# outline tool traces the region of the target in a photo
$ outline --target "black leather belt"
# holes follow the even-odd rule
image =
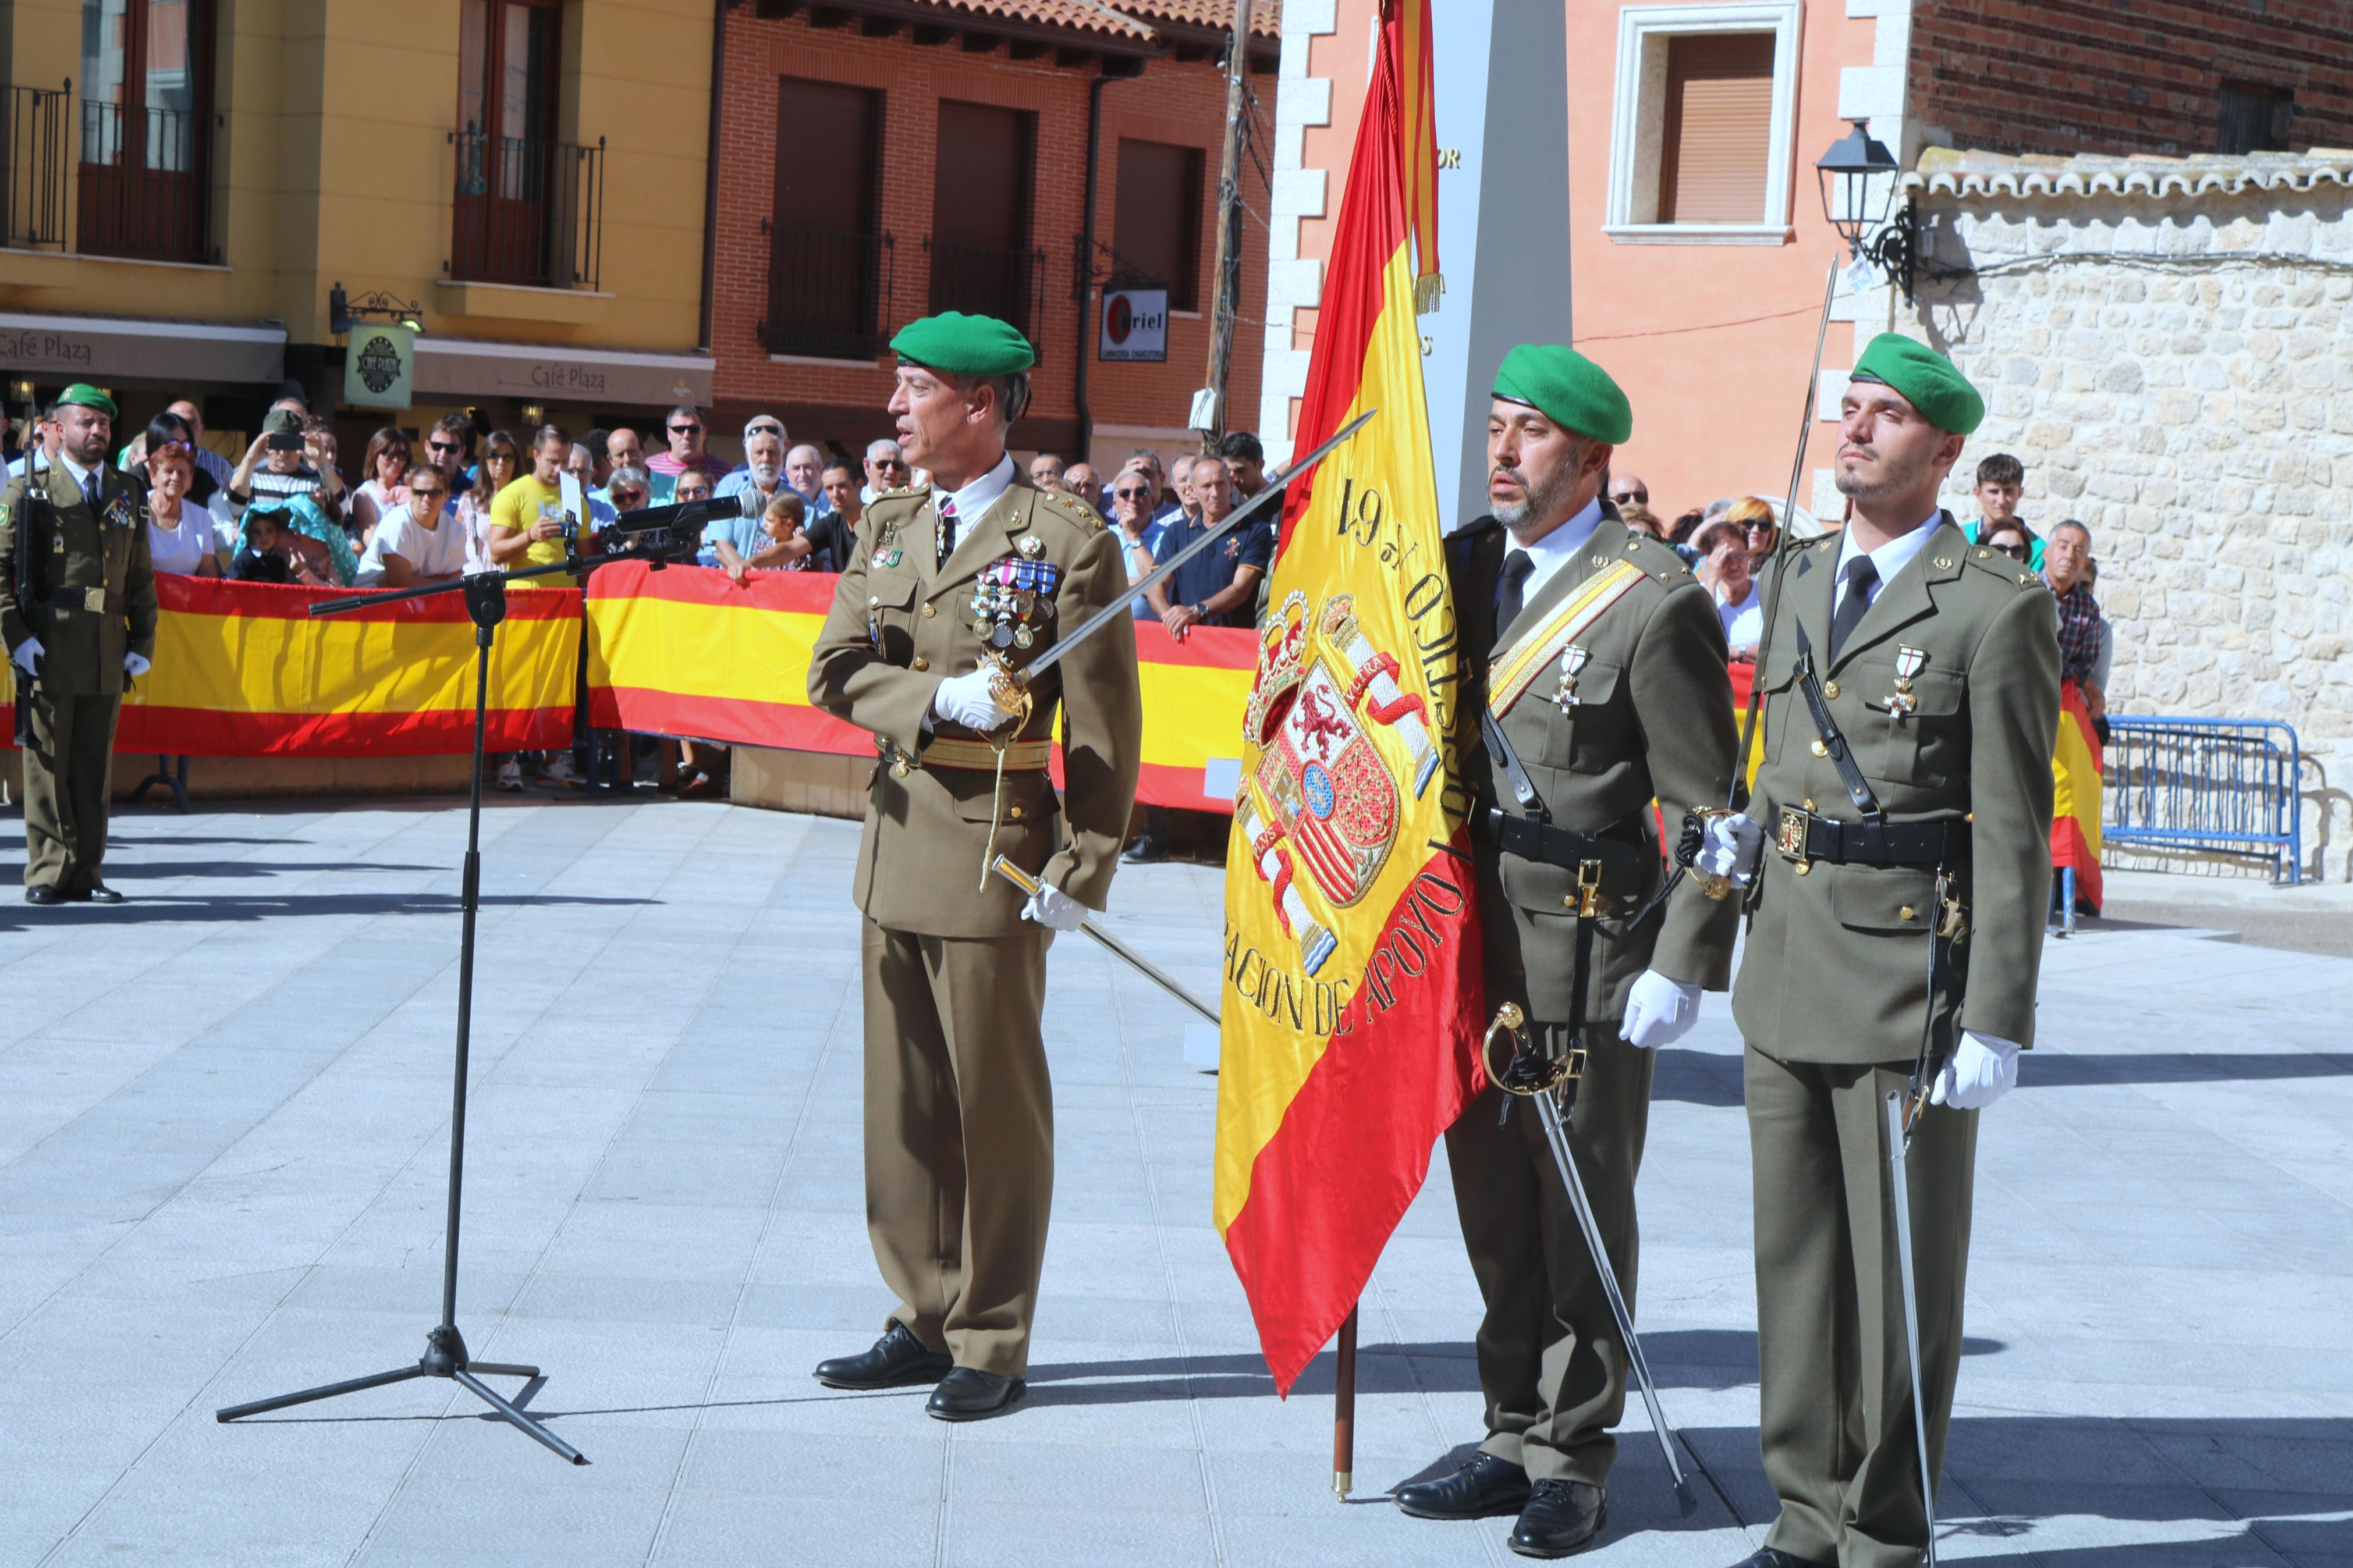
[[[1575,870],[1592,866],[1599,896],[1611,899],[1629,897],[1639,891],[1646,864],[1660,858],[1635,817],[1597,832],[1572,829],[1492,807],[1485,813],[1483,838],[1493,847],[1528,860]]]
[[[1873,866],[1950,867],[1965,857],[1969,837],[1968,823],[1950,820],[1922,823],[1847,822],[1828,818],[1799,807],[1782,807],[1776,817],[1776,846],[1782,857],[1802,868],[1812,861]]]

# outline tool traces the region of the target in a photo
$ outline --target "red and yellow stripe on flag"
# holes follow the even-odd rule
[[[2063,709],[2053,753],[2054,803],[2050,845],[2054,868],[2073,868],[2077,900],[2096,912],[2104,901],[2100,864],[2103,775],[2103,750],[2077,683],[2063,681]]]
[[[1343,197],[1296,445],[1305,450],[1365,408],[1381,410],[1375,421],[1292,488],[1243,737],[1243,772],[1228,863],[1224,1018],[1215,1161],[1215,1219],[1250,1300],[1269,1368],[1284,1392],[1349,1312],[1389,1235],[1425,1178],[1432,1142],[1475,1093],[1482,989],[1469,839],[1450,735],[1459,668],[1425,406],[1398,146],[1399,16],[1389,7]]]
[[[163,574],[157,580],[161,610],[153,667],[125,699],[117,735],[116,751],[209,756],[335,756],[463,753],[472,745],[475,631],[459,594],[416,599],[313,620],[307,612],[312,603],[352,595],[337,591]],[[497,752],[568,745],[573,732],[580,606],[576,591],[545,590],[511,594],[491,658],[487,745]]]
[[[739,586],[715,570],[683,567],[657,572],[633,562],[599,569],[588,588],[590,716],[600,726],[843,755],[872,753],[872,737],[810,705],[807,692],[807,665],[839,579],[828,574],[758,573]],[[1177,644],[1154,623],[1135,626],[1145,721],[1140,797],[1157,805],[1226,812],[1231,801],[1205,793],[1205,773],[1217,762],[1233,764],[1255,644],[1248,631],[1202,627]]]

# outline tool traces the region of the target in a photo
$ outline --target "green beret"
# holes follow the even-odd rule
[[[100,389],[88,384],[77,383],[67,387],[57,399],[57,405],[82,405],[102,412],[111,419],[118,416],[116,402]]]
[[[1905,397],[1923,416],[1943,430],[1965,436],[1973,433],[1983,420],[1986,407],[1980,393],[1945,355],[1921,342],[1890,331],[1873,338],[1857,362],[1851,381],[1884,384]]]
[[[1027,371],[1035,364],[1035,353],[1029,341],[1010,324],[988,316],[947,311],[917,320],[904,327],[891,340],[891,347],[902,358],[922,366],[955,375],[997,376]]]
[[[1592,439],[1612,445],[1623,444],[1631,435],[1631,409],[1623,392],[1606,372],[1575,350],[1560,345],[1522,343],[1507,352],[1495,375],[1493,395],[1533,406],[1564,427]]]

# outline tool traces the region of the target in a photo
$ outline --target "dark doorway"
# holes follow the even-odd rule
[[[86,253],[161,260],[207,261],[210,130],[212,123],[211,51],[213,26],[210,0],[83,0],[78,245]]]
[[[779,79],[768,316],[763,333],[770,352],[832,358],[871,358],[881,351],[877,308],[886,294],[886,262],[891,242],[879,227],[879,173],[884,94],[876,89],[788,77]]]
[[[944,100],[939,107],[934,219],[931,241],[931,308],[991,315],[1008,321],[1037,342],[1031,316],[1042,269],[1042,254],[1029,247],[1029,215],[1028,195],[1031,187],[1035,119],[1028,112]]]

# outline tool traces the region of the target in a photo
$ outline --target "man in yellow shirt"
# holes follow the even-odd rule
[[[569,543],[559,481],[572,442],[568,433],[553,424],[543,426],[535,435],[532,449],[533,471],[509,483],[491,502],[487,543],[492,565],[503,569],[557,564],[566,561]],[[570,574],[552,574],[514,584],[519,587],[578,585]]]

